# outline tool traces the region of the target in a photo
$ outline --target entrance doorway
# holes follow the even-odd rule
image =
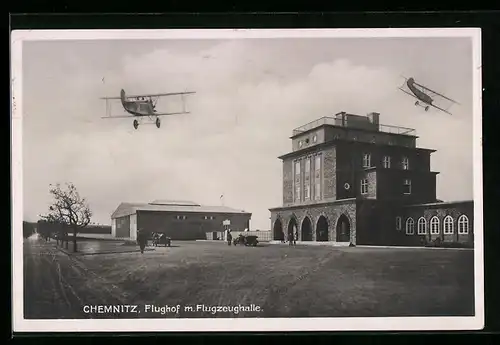
[[[284,241],[284,235],[282,223],[280,219],[279,218],[275,221],[273,229],[273,234],[274,240],[280,241]]]
[[[309,217],[305,217],[302,224],[301,231],[301,241],[312,241],[312,225],[310,220]]]
[[[339,218],[337,222],[336,233],[336,241],[339,242],[350,242],[350,224],[349,220],[345,214],[342,214]]]
[[[292,217],[289,222],[288,227],[288,239],[293,239],[294,233],[297,232],[298,228],[298,225],[295,217]]]
[[[328,241],[329,234],[328,228],[328,224],[327,220],[324,216],[320,216],[317,223],[316,230],[316,240],[319,241]]]

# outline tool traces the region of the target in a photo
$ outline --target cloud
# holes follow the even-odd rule
[[[98,222],[109,223],[109,215],[121,201],[147,202],[156,199],[174,199],[191,200],[205,204],[220,204],[219,196],[224,192],[226,205],[247,210],[253,213],[252,224],[253,228],[270,229],[268,208],[282,205],[282,165],[276,157],[291,150],[291,142],[288,138],[294,128],[321,117],[343,111],[360,114],[376,111],[381,113],[381,122],[416,128],[422,137],[419,141],[422,146],[439,149],[433,156],[432,167],[441,171],[438,188],[438,197],[446,199],[471,198],[472,164],[470,118],[465,117],[458,119],[431,112],[424,113],[394,87],[400,83],[399,73],[388,66],[377,67],[355,64],[344,58],[313,64],[302,72],[287,76],[286,70],[291,69],[296,61],[286,52],[260,50],[242,41],[225,42],[195,53],[182,53],[172,50],[157,50],[141,55],[125,56],[120,63],[105,70],[96,70],[82,58],[76,61],[72,56],[71,66],[78,66],[68,78],[52,67],[49,75],[42,74],[37,77],[64,80],[48,102],[41,102],[40,95],[48,97],[46,91],[32,91],[26,105],[30,115],[25,116],[25,191],[25,217],[32,217],[42,211],[48,201],[47,184],[65,180],[72,181],[91,204]],[[132,119],[116,120],[101,120],[105,107],[98,97],[116,95],[122,87],[130,94],[196,90],[196,94],[187,99],[190,115],[163,117],[161,129],[143,123],[136,132],[132,127]],[[181,106],[163,98],[158,104],[159,111]],[[119,105],[115,103],[113,111],[120,111]],[[447,129],[445,133],[435,129]]]

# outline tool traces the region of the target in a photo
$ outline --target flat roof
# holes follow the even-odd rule
[[[473,200],[459,200],[457,201],[436,202],[428,203],[416,204],[406,205],[403,207],[422,207],[441,206],[448,206],[452,205],[469,203],[473,203]]]
[[[374,127],[370,129],[355,123],[351,124],[342,124],[342,121],[337,116],[341,114],[341,113],[335,115],[335,117],[325,116],[298,127],[293,130],[291,139],[311,131],[320,127],[330,127],[370,132],[377,133],[384,133],[403,136],[419,138],[416,134],[416,130],[412,128],[382,124],[374,124],[366,122]],[[364,118],[364,116],[349,114],[346,113],[347,116]]]
[[[309,146],[278,156],[278,159],[284,159],[298,155],[297,156],[318,150],[326,148],[333,146],[338,143],[344,143],[358,145],[366,145],[382,147],[388,147],[402,149],[410,151],[415,151],[428,152],[432,153],[437,151],[433,149],[418,147],[410,147],[399,145],[392,145],[381,143],[372,143],[361,141],[356,141],[345,139],[339,138],[337,139],[331,139],[327,141]]]
[[[197,204],[187,204],[183,205],[175,204],[139,203],[131,203],[123,202],[118,207],[111,215],[112,219],[126,216],[134,214],[138,211],[148,211],[178,213],[211,213],[234,214],[242,214],[251,215],[251,213],[243,210],[222,206],[205,206]]]

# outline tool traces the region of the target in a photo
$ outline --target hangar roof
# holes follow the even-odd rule
[[[112,219],[129,215],[134,214],[138,211],[156,211],[186,213],[214,213],[237,214],[245,214],[250,215],[251,213],[245,211],[224,206],[204,206],[193,202],[185,201],[162,201],[156,200],[150,203],[129,203],[125,202],[121,203],[111,216]]]

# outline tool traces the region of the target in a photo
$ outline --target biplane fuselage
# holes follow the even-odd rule
[[[140,99],[132,101],[127,100],[126,93],[122,88],[120,95],[122,105],[125,111],[129,113],[134,116],[154,116],[156,111],[152,101],[149,99],[143,99],[146,97],[137,97]]]
[[[423,102],[432,105],[433,99],[428,95],[423,92],[416,87],[414,86],[415,82],[413,78],[409,78],[407,81],[407,85],[408,87],[417,98]]]

